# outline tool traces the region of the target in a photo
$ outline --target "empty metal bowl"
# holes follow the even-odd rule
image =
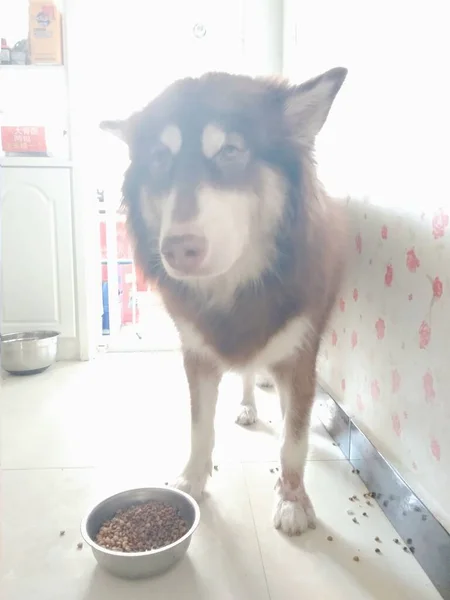
[[[200,518],[200,510],[196,501],[184,492],[173,488],[161,487],[135,489],[122,492],[109,497],[98,504],[87,514],[81,525],[81,533],[85,541],[92,549],[95,558],[100,566],[116,576],[129,579],[136,579],[150,577],[166,571],[182,558],[190,544],[192,536],[198,526]],[[110,550],[98,545],[95,541],[96,536],[103,524],[112,518],[119,509],[125,509],[134,505],[146,503],[154,500],[164,502],[177,509],[188,526],[188,532],[177,541],[167,546],[152,551],[126,553]]]
[[[1,346],[1,364],[2,368],[9,372],[16,375],[22,375],[35,374],[43,371],[55,362],[57,351],[57,342],[59,333],[54,331],[33,331],[31,332],[26,332],[5,334],[0,336]]]

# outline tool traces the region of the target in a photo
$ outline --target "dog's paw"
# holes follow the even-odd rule
[[[307,531],[308,528],[315,529],[316,525],[316,518],[313,507],[306,493],[303,499],[286,500],[281,493],[277,491],[275,500],[275,504],[273,516],[274,528],[279,529],[289,536],[299,535]]]
[[[255,406],[249,405],[242,405],[239,413],[236,419],[236,423],[243,426],[248,426],[254,424],[257,420],[257,410]]]
[[[211,473],[211,468],[207,467],[203,469],[186,468],[180,476],[174,482],[173,486],[178,489],[185,492],[198,501],[201,500],[206,483],[208,478]]]

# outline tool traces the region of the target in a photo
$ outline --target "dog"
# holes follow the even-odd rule
[[[320,341],[334,304],[344,268],[345,219],[342,207],[327,195],[318,180],[314,159],[315,140],[348,73],[341,66],[296,86],[285,81],[219,73],[176,81],[140,111],[121,121],[104,121],[99,127],[120,137],[129,147],[130,163],[123,180],[123,201],[137,262],[149,280],[157,284],[164,302],[179,331],[186,374],[190,392],[192,437],[190,457],[175,486],[199,498],[212,470],[215,408],[222,374],[231,369],[243,374],[243,397],[237,422],[245,426],[254,423],[257,417],[254,395],[254,374],[264,368],[275,382],[279,393],[283,422],[280,456],[280,475],[275,488],[274,526],[291,536],[315,527],[315,511],[303,484],[310,416],[315,390],[315,367]]]

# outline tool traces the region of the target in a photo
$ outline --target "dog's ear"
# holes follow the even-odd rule
[[[310,144],[314,142],[315,137],[320,131],[326,120],[333,102],[347,75],[347,69],[340,67],[336,67],[315,78],[309,80],[297,86],[293,86],[288,89],[288,95],[285,104],[285,113],[293,133],[299,141]]]
[[[101,122],[99,126],[101,130],[110,133],[114,135],[118,138],[128,144],[129,138],[129,129],[130,129],[128,120],[107,120]]]

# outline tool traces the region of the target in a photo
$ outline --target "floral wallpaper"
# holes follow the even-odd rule
[[[367,201],[348,200],[351,223],[350,260],[347,277],[319,357],[319,378],[377,447],[397,468],[409,484],[445,527],[450,529],[450,206],[431,209],[416,213],[378,206]]]

